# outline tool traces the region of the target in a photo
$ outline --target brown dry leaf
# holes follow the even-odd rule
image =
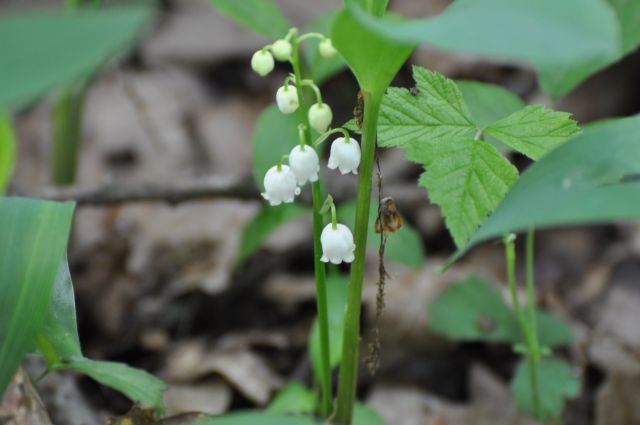
[[[610,374],[606,382],[597,395],[596,404],[596,418],[595,425],[633,425],[640,424],[640,403],[638,403],[638,396],[640,393],[640,373],[615,372]]]
[[[188,425],[199,419],[203,419],[206,415],[196,412],[182,414],[160,419],[156,419],[155,413],[153,409],[142,407],[135,404],[130,411],[126,415],[116,418],[110,418],[106,420],[105,425]]]
[[[232,392],[228,385],[220,379],[207,379],[206,383],[183,385],[170,385],[164,395],[166,411],[167,415],[174,415],[192,412],[200,412],[210,415],[218,415],[227,411],[231,403],[232,397]]]
[[[5,425],[51,425],[52,423],[44,406],[37,392],[24,369],[21,366],[17,371],[5,392],[4,396],[0,402],[0,424]]]

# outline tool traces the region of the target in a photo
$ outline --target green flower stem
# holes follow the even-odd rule
[[[52,162],[52,180],[55,185],[66,185],[75,182],[81,133],[81,123],[86,87],[85,83],[81,82],[70,86],[59,94],[53,106],[53,139]]]
[[[372,96],[370,92],[364,92],[364,116],[361,146],[362,152],[362,159],[359,170],[355,228],[355,259],[351,267],[350,281],[347,306],[345,316],[342,357],[339,378],[337,406],[335,420],[338,425],[350,425],[352,418],[356,394],[359,360],[360,328],[361,304],[369,214],[372,185],[372,175],[376,144],[376,130],[381,98]]]
[[[320,146],[330,135],[338,133],[342,133],[345,139],[345,142],[349,143],[350,141],[350,137],[348,131],[343,128],[340,127],[329,130],[321,135],[313,142],[313,146],[316,148]]]
[[[531,229],[527,236],[526,270],[527,278],[527,302],[528,316],[526,316],[521,306],[517,296],[515,273],[515,263],[516,259],[515,248],[515,235],[512,234],[505,237],[505,249],[506,257],[508,282],[514,308],[525,338],[527,359],[529,366],[530,375],[529,380],[532,397],[534,416],[539,417],[540,401],[538,390],[537,368],[539,357],[539,347],[537,339],[535,319],[535,303],[533,287],[533,229]]]
[[[330,353],[329,327],[325,264],[320,259],[322,255],[322,247],[320,241],[320,237],[324,224],[322,215],[320,211],[323,205],[323,198],[320,180],[311,184],[312,190],[314,249],[314,264],[316,288],[317,313],[320,338],[321,364],[321,376],[320,381],[322,395],[320,413],[324,418],[328,418],[331,413],[332,398],[331,389],[331,380]],[[305,144],[309,145],[311,141],[311,135],[308,120],[308,111],[301,85],[296,83],[296,88],[303,119]],[[293,51],[291,61],[296,81],[302,81],[299,57],[299,40],[294,34],[293,39]]]

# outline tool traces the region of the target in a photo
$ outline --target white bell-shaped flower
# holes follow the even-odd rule
[[[277,166],[277,165],[270,168],[265,175],[264,180],[265,192],[261,195],[273,206],[279,205],[282,203],[290,203],[294,201],[294,197],[300,193],[300,189],[297,185],[296,178],[289,166],[285,165]]]
[[[274,68],[275,63],[273,57],[269,51],[265,50],[259,50],[254,53],[251,60],[251,65],[253,70],[260,75],[264,77],[271,72]]]
[[[304,185],[307,181],[314,182],[318,180],[318,175],[320,167],[319,162],[319,158],[316,152],[312,147],[307,145],[303,147],[296,145],[289,154],[289,163],[299,186]]]
[[[331,109],[326,103],[314,103],[310,108],[308,113],[309,125],[319,133],[324,133],[328,128],[331,123],[333,117]]]
[[[336,264],[343,262],[351,263],[354,259],[354,253],[355,247],[353,235],[350,229],[345,224],[337,224],[334,230],[333,224],[329,223],[323,230],[320,237],[322,248],[322,254],[321,261]]]
[[[333,57],[337,54],[337,51],[333,45],[331,39],[329,38],[325,38],[319,43],[318,48],[319,52],[322,57],[326,59],[329,59]]]
[[[293,48],[290,42],[283,39],[279,39],[273,43],[271,48],[273,55],[277,60],[281,61],[285,61],[290,60]]]
[[[282,113],[286,114],[290,114],[294,112],[298,109],[299,105],[299,101],[296,88],[291,86],[287,84],[279,88],[276,93],[276,102],[279,109]]]
[[[342,175],[352,172],[357,175],[361,157],[361,151],[358,142],[350,137],[348,143],[343,136],[339,138],[335,139],[331,146],[328,164],[328,169],[334,169],[338,168]]]

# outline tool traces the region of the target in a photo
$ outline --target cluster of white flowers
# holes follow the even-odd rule
[[[315,182],[319,179],[320,163],[315,147],[302,142],[291,150],[287,156],[289,165],[279,163],[268,170],[264,177],[265,192],[261,194],[272,206],[294,202],[295,196],[300,195],[301,187],[308,182]],[[309,80],[288,82],[294,77],[290,75],[276,93],[276,103],[280,111],[285,114],[293,114],[300,107],[299,91],[302,85],[311,86],[316,93],[316,103],[309,108],[308,115],[309,126],[322,135],[319,140],[325,140],[333,118],[332,110],[327,104],[322,102],[319,89]],[[353,235],[349,228],[343,224],[337,223],[335,219],[335,208],[331,199],[332,222],[323,229],[320,237],[323,253],[321,261],[336,264],[353,261],[355,247]],[[357,175],[361,157],[360,144],[345,133],[345,137],[340,137],[334,140],[331,146],[328,164],[329,169],[338,169],[343,174],[352,173]],[[280,61],[288,61],[292,59],[293,47],[289,39],[282,39],[254,53],[251,62],[252,69],[263,77],[272,71],[275,65],[274,58]],[[330,39],[325,37],[318,43],[318,53],[325,58],[332,58],[337,52]],[[337,131],[333,130],[329,134]]]

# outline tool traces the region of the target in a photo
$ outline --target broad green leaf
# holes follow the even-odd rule
[[[212,6],[220,13],[232,19],[239,24],[260,34],[273,39],[277,39],[285,37],[291,25],[288,20],[271,0],[209,0]]]
[[[610,63],[618,58],[621,51],[618,22],[612,7],[604,0],[483,0],[457,0],[438,17],[400,22],[375,18],[361,12],[353,14],[357,20],[379,35],[398,42],[413,43],[429,43],[444,49],[491,56],[495,58],[532,63],[539,69],[553,77],[551,71],[574,70],[586,62]],[[582,73],[564,82],[545,82],[545,76],[541,75],[542,85],[546,92],[554,97],[564,94],[589,74]]]
[[[341,56],[337,54],[332,58],[328,59],[321,56],[318,50],[319,40],[314,38],[303,42],[302,46],[303,48],[302,52],[309,66],[310,77],[316,84],[320,84],[346,67],[345,63]],[[306,28],[306,32],[317,32],[329,36],[332,24],[337,13],[336,11],[327,13],[321,15]]]
[[[345,0],[345,4],[350,5],[355,5],[359,7],[364,11],[374,16],[380,17],[384,15],[388,6],[389,0]]]
[[[460,256],[471,247],[482,241],[501,236],[506,233],[525,230],[532,226],[537,228],[605,222],[640,218],[640,183],[637,178],[640,173],[640,115],[628,118],[610,120],[587,127],[582,133],[562,145],[526,170],[496,210],[452,260]]]
[[[487,217],[497,206],[518,178],[518,170],[490,145],[482,141],[466,139],[460,139],[433,145],[425,156],[425,171],[420,178],[420,185],[428,189],[430,200],[440,206],[446,224],[457,246],[462,247]]]
[[[342,9],[338,14],[334,21],[331,32],[332,42],[344,59],[357,79],[361,89],[371,94],[373,98],[380,98],[402,65],[410,55],[414,48],[412,44],[391,41],[386,37],[377,34],[364,26],[352,16],[352,12],[365,13],[356,6]]]
[[[0,110],[0,197],[2,197],[11,177],[13,171],[16,153],[16,143],[11,118]]]
[[[310,417],[300,416],[289,416],[281,414],[265,412],[256,412],[246,411],[204,419],[200,421],[194,422],[194,425],[323,425]]]
[[[279,391],[267,408],[265,412],[283,414],[293,414],[310,415],[314,413],[317,403],[317,395],[302,384],[298,382],[292,382]]]
[[[525,107],[525,103],[518,97],[507,90],[499,86],[475,81],[461,80],[454,82],[462,95],[464,101],[468,107],[473,121],[478,127],[484,128],[497,121]]]
[[[636,49],[640,43],[640,31],[637,30],[640,28],[640,3],[636,0],[608,0],[609,4],[612,6],[616,13],[620,24],[622,43],[622,50],[623,54],[629,53]]]
[[[0,17],[0,39],[2,43],[0,50],[0,106],[17,107],[34,100],[54,87],[75,81],[94,73],[107,59],[121,52],[133,42],[144,26],[151,20],[152,12],[150,8],[137,6],[98,9],[89,8],[76,11],[68,11],[51,9],[39,10],[9,14]]]
[[[353,418],[353,425],[387,425],[378,414],[378,413],[371,408],[364,404],[356,402],[354,407]]]
[[[563,360],[551,357],[542,357],[537,366],[537,377],[540,408],[538,415],[534,415],[532,392],[530,382],[530,365],[525,357],[519,364],[511,385],[517,407],[520,410],[536,416],[540,420],[546,422],[556,418],[561,414],[565,399],[576,397],[580,390],[580,381],[569,365]]]
[[[405,220],[402,227],[397,231],[388,235],[387,244],[385,248],[385,258],[417,269],[423,265],[425,254],[421,237],[417,231]],[[378,206],[376,202],[372,202],[369,212],[369,226],[367,240],[369,247],[373,248],[377,251],[380,241],[380,235],[375,232],[375,224],[377,217]],[[349,201],[340,205],[337,210],[338,221],[353,229],[355,222],[355,217],[356,205],[355,201]]]
[[[78,371],[89,376],[95,380],[122,393],[132,400],[136,401],[146,406],[154,406],[159,414],[163,411],[163,393],[166,388],[165,384],[157,378],[142,370],[133,368],[121,363],[106,361],[98,361],[89,359],[82,357],[67,359],[54,367],[55,370],[70,369]]]
[[[469,341],[487,341],[521,343],[525,342],[523,334],[514,312],[507,305],[501,295],[493,285],[481,278],[474,276],[453,284],[442,293],[428,308],[429,323],[432,329],[454,340]],[[570,344],[572,340],[570,331],[566,324],[546,312],[536,311],[538,338],[541,346],[550,348]]]
[[[329,360],[331,368],[337,367],[341,359],[342,349],[345,308],[347,303],[348,291],[347,281],[345,277],[338,274],[329,274],[326,279],[329,322],[329,331],[330,347]],[[321,371],[320,335],[317,319],[312,326],[309,338],[309,350],[313,368],[316,378],[320,381]]]
[[[278,206],[265,206],[263,210],[245,227],[240,244],[239,252],[236,261],[238,265],[250,257],[261,245],[268,236],[279,227],[299,217],[309,210],[297,204],[282,204]]]
[[[274,104],[264,110],[258,119],[254,128],[253,139],[253,160],[256,183],[259,188],[264,189],[263,179],[266,173],[271,167],[275,166],[284,155],[288,155],[292,148],[299,142],[298,135],[298,123],[302,122],[302,117],[299,110],[295,113],[288,115],[282,114]]]
[[[34,349],[36,334],[42,326],[46,316],[56,276],[62,260],[65,256],[72,215],[74,208],[74,203],[60,203],[21,198],[4,198],[0,204],[0,227],[2,234],[0,241],[0,397],[3,393],[24,354]]]
[[[443,139],[449,140],[454,138],[467,136],[471,138],[476,128],[471,119],[471,114],[465,104],[461,94],[454,82],[437,73],[416,66],[412,70],[418,94],[414,95],[409,90],[398,88],[389,88],[387,95],[383,97],[378,126],[378,142],[380,146],[389,147],[393,146],[404,148],[408,151],[408,158],[415,160],[423,157],[428,145],[434,144]]]
[[[570,119],[570,113],[560,112],[548,109],[541,105],[533,105],[524,108],[492,124],[485,130],[487,134],[492,136],[509,146],[535,160],[539,159],[581,131],[576,122]]]

